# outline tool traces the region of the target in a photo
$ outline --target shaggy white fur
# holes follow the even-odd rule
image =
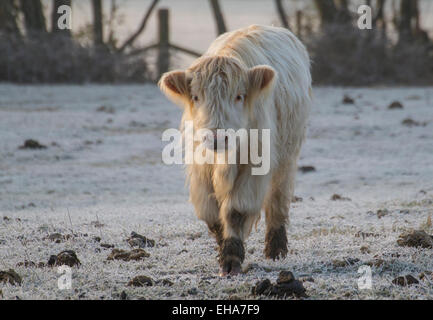
[[[247,28],[223,34],[213,42],[207,52],[193,63],[185,72],[177,70],[166,74],[160,79],[160,88],[172,100],[184,107],[181,129],[185,121],[194,121],[194,129],[206,128],[211,129],[270,129],[270,154],[266,154],[265,141],[259,140],[259,146],[263,156],[268,156],[270,160],[270,171],[263,175],[251,175],[252,164],[192,164],[187,167],[190,185],[190,196],[198,217],[210,225],[223,224],[223,239],[234,238],[245,240],[251,230],[253,225],[260,217],[261,208],[265,208],[267,227],[268,257],[277,258],[286,254],[285,230],[273,244],[274,233],[282,228],[287,221],[290,202],[293,191],[297,160],[305,134],[306,124],[312,98],[309,56],[303,44],[289,31],[283,28],[253,25]],[[234,212],[242,217],[234,219]]]

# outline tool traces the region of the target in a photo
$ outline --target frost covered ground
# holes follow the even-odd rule
[[[414,229],[423,229],[433,235],[430,217],[433,212],[433,88],[357,89],[316,88],[307,141],[303,149],[299,166],[315,166],[316,172],[298,173],[296,195],[304,200],[292,204],[288,232],[290,253],[285,260],[274,262],[263,259],[264,218],[245,244],[248,252],[244,266],[251,265],[247,273],[231,279],[221,279],[216,276],[218,270],[214,240],[208,236],[205,225],[196,219],[185,188],[182,166],[165,166],[161,161],[161,134],[164,129],[178,126],[181,112],[164,98],[155,86],[26,86],[0,85],[0,271],[12,268],[22,277],[21,287],[0,283],[3,299],[119,299],[123,290],[129,299],[226,299],[234,296],[251,300],[250,291],[255,282],[267,278],[274,282],[280,270],[292,270],[298,278],[312,277],[314,282],[304,281],[309,299],[433,299],[433,278],[425,271],[433,271],[433,249],[399,247],[396,241],[401,233]],[[22,261],[47,262],[50,256],[66,249],[75,250],[82,266],[72,268],[72,290],[59,290],[57,268],[16,266]],[[93,237],[121,249],[131,249],[125,240],[133,230],[154,240],[157,246],[145,249],[151,256],[139,262],[106,261],[112,249],[104,249]],[[173,286],[128,287],[127,282],[137,275],[146,275],[154,280],[169,279]],[[358,290],[358,267],[372,262],[372,290]],[[392,284],[394,277],[408,274],[420,280],[420,284],[405,287]],[[48,147],[40,150],[17,149],[29,137]],[[77,235],[59,243],[44,238],[55,232]],[[404,109],[388,110],[388,105],[397,99],[404,105]],[[355,104],[342,104],[345,93],[355,100]],[[334,193],[352,200],[330,200]],[[414,120],[411,126],[401,124],[407,118]],[[428,275],[420,279],[422,271]]]

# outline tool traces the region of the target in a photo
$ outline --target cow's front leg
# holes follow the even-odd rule
[[[219,254],[220,276],[233,275],[239,274],[241,271],[241,266],[245,257],[245,253],[243,239],[241,232],[245,222],[245,215],[232,208],[224,217],[224,232]]]
[[[233,208],[222,213],[223,231],[223,239],[220,248],[219,256],[220,272],[220,276],[235,275],[239,274],[241,271],[241,266],[244,260],[245,256],[244,241],[248,236],[251,231],[254,221],[257,221],[258,215],[245,212],[241,212]]]

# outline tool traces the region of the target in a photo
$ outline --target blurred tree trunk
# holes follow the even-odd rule
[[[335,21],[337,9],[333,1],[334,0],[314,0],[314,2],[315,6],[319,13],[320,20],[322,25],[332,24]]]
[[[280,21],[283,27],[289,29],[289,23],[288,18],[283,5],[282,0],[275,0],[275,2],[276,6]]]
[[[210,0],[210,1],[214,15],[215,20],[217,25],[217,29],[218,35],[225,33],[227,31],[223,15],[218,0]]]
[[[93,30],[94,44],[100,46],[98,45],[103,45],[103,21],[102,4],[101,0],[92,0],[93,20]]]
[[[24,21],[26,29],[28,33],[40,32],[47,32],[45,21],[45,18],[43,12],[43,8],[40,0],[30,0],[32,1],[24,0],[20,0],[20,6],[24,16]],[[0,0],[3,1],[5,0]]]
[[[399,39],[399,43],[406,42],[410,42],[412,39],[412,28],[411,24],[412,18],[412,6],[411,2],[414,0],[401,0],[400,7],[400,17],[398,25]]]
[[[58,26],[58,19],[61,17],[62,13],[58,13],[59,6],[66,5],[70,7],[71,7],[71,0],[53,0],[53,8],[51,17],[52,29],[52,33],[61,34],[70,37],[71,35],[70,29],[59,29]]]
[[[10,34],[14,34],[19,35],[20,33],[17,23],[17,9],[14,4],[14,0],[0,0],[0,31],[3,31]]]
[[[337,17],[338,22],[343,23],[350,23],[352,19],[350,12],[348,8],[348,0],[335,0],[338,6],[336,19]]]
[[[314,0],[315,7],[318,11],[322,27],[336,23],[341,24],[350,24],[352,20],[352,17],[348,8],[348,0]]]

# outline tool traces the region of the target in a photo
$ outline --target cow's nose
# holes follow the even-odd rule
[[[220,141],[220,144],[223,140],[225,144],[227,144],[228,138],[224,133],[224,135],[218,134],[216,129],[212,130],[210,130],[203,138],[203,142],[208,144],[209,145],[213,146],[213,149],[216,150],[218,149],[218,141]]]

